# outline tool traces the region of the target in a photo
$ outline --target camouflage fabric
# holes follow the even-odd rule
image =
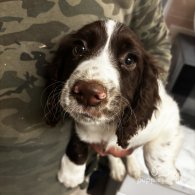
[[[65,189],[62,185],[57,182],[56,175],[67,141],[70,128],[70,122],[66,121],[53,128],[46,126],[44,119],[44,107],[41,102],[44,97],[45,78],[47,77],[46,67],[51,58],[54,51],[58,44],[61,37],[70,32],[79,28],[85,24],[99,19],[110,18],[123,22],[130,26],[138,35],[145,45],[146,49],[155,55],[161,66],[168,70],[170,58],[170,46],[167,36],[167,30],[162,17],[160,0],[70,0],[1,0],[0,3],[0,195],[55,195],[70,194],[72,190]]]

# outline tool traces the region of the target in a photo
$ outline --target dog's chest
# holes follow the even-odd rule
[[[76,131],[80,139],[90,144],[98,144],[101,146],[101,150],[106,150],[113,146],[118,148],[121,149],[117,142],[116,130],[117,126],[116,124],[99,124],[101,125],[93,124],[89,124],[85,125],[85,124],[76,123]],[[137,134],[130,138],[128,142],[128,148],[135,148],[139,146],[143,145],[155,137],[158,133],[159,132],[158,123],[153,121],[145,128],[137,131]],[[151,119],[156,121],[156,117],[154,115]]]
[[[113,147],[120,150],[122,149],[121,146],[119,146],[117,142],[116,129],[116,124],[108,125],[96,125],[92,124],[90,125],[76,124],[76,131],[80,139],[85,142],[88,143],[94,147],[98,153],[103,153],[103,152],[108,150]],[[128,148],[135,148],[144,144],[149,139],[143,139],[147,137],[147,131],[142,130],[135,136],[131,139],[130,138]]]
[[[117,143],[117,138],[115,134],[116,129],[116,125],[114,124],[109,125],[105,124],[98,125],[94,124],[88,125],[90,124],[85,125],[76,123],[76,131],[81,140],[85,141],[86,142],[91,144],[94,143],[100,143],[98,144],[104,143],[105,148],[106,147],[109,145],[116,145]]]

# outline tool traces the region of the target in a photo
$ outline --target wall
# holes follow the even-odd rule
[[[195,0],[168,0],[165,9],[164,14],[165,12],[165,19],[167,24],[171,31],[171,32],[173,35],[179,31],[179,32],[183,32],[187,34],[194,34],[194,26],[195,4]]]

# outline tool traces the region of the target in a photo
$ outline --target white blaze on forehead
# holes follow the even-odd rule
[[[107,37],[107,41],[106,44],[105,49],[108,49],[109,44],[111,39],[111,37],[115,29],[116,23],[116,22],[112,20],[109,20],[105,22],[105,26],[108,38]]]
[[[106,85],[110,85],[110,81],[112,83],[112,87],[115,87],[119,89],[119,75],[118,71],[112,61],[112,58],[110,48],[110,43],[113,32],[114,33],[116,26],[116,22],[112,21],[113,20],[109,20],[105,22],[105,27],[107,39],[105,45],[102,45],[102,49],[101,50],[97,55],[90,58],[78,65],[78,66],[75,71],[79,70],[81,75],[80,74],[81,77],[77,79],[90,80],[98,80],[101,82],[106,83]],[[109,86],[105,86],[108,87],[109,89]]]

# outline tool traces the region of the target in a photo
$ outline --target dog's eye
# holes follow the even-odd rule
[[[129,55],[128,53],[125,59],[125,64],[128,66],[136,63],[135,60],[136,60],[134,55],[133,55],[129,53]]]
[[[79,57],[83,56],[86,52],[87,50],[85,45],[81,43],[79,44],[78,44],[73,48],[72,52],[74,56]]]
[[[127,70],[133,70],[136,66],[136,59],[135,55],[134,55],[130,53],[128,53],[123,60],[123,62],[121,66],[123,66],[121,67]]]

